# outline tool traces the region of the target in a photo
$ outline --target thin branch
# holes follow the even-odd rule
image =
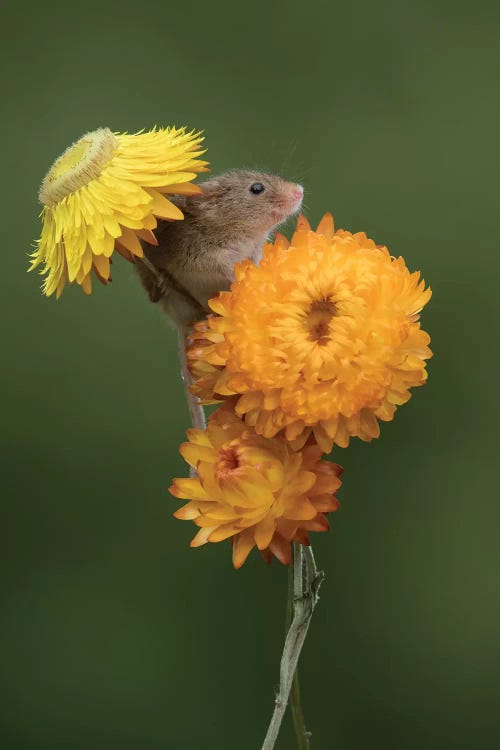
[[[302,707],[299,676],[299,667],[297,666],[293,679],[289,700],[299,750],[310,750],[310,744],[309,742],[310,734],[307,730],[305,723],[305,719]],[[287,609],[286,632],[288,632],[293,616],[293,606],[294,566],[290,565],[288,573],[288,594]],[[305,559],[303,555],[302,568],[304,574]],[[296,554],[295,548],[292,554]]]
[[[318,600],[318,591],[324,574],[318,572],[314,560],[311,548],[294,543],[293,548],[293,579],[292,584],[289,588],[293,594],[292,606],[293,618],[286,637],[280,665],[280,684],[278,694],[275,700],[275,708],[261,750],[273,750],[276,742],[289,697],[300,654],[308,629],[314,608]]]
[[[310,742],[311,733],[306,729],[305,719],[302,707],[298,666],[293,679],[290,695],[290,704],[297,742],[298,750],[310,750],[311,747]]]

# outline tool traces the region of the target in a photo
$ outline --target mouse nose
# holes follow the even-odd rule
[[[292,193],[293,197],[297,200],[301,200],[303,198],[304,192],[303,187],[300,185],[294,185],[294,187]]]

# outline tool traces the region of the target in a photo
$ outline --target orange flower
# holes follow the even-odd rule
[[[241,567],[253,547],[257,546],[268,562],[274,554],[282,563],[290,564],[290,541],[309,544],[308,531],[326,531],[330,527],[325,514],[338,509],[338,502],[333,494],[341,485],[340,476],[342,469],[336,464],[321,460],[321,449],[315,444],[305,446],[302,450],[296,451],[284,440],[279,438],[267,439],[259,436],[232,412],[229,404],[213,413],[206,430],[189,429],[187,433],[189,440],[180,447],[184,459],[198,472],[195,478],[174,479],[170,492],[176,497],[191,500],[173,514],[179,519],[192,521],[201,528],[191,542],[192,547],[232,538],[234,567]]]
[[[385,247],[379,247],[363,233],[335,232],[331,215],[327,214],[314,232],[302,216],[290,243],[280,235],[264,248],[263,259],[258,267],[247,260],[236,266],[233,286],[208,303],[216,315],[196,324],[188,354],[195,381],[192,391],[206,403],[236,396],[235,409],[257,433],[269,438],[281,433],[296,447],[303,446],[311,432],[325,453],[330,451],[334,443],[346,448],[352,435],[367,441],[379,436],[378,420],[392,420],[397,406],[410,399],[410,388],[426,382],[425,360],[431,356],[428,334],[419,328],[419,313],[432,295],[417,271],[410,274],[402,257],[393,258]]]

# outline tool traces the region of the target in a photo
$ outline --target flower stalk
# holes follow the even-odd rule
[[[297,665],[293,679],[290,695],[290,704],[298,748],[300,750],[310,750],[310,742],[311,732],[307,730],[302,704],[300,687],[299,670]],[[291,625],[293,615],[294,566],[290,565],[288,573],[288,593],[287,610],[286,633]],[[304,548],[298,544],[298,548],[293,550],[293,554],[301,554],[303,557],[303,570],[306,563],[305,557],[307,554],[313,577],[318,574],[315,564],[312,548],[308,547]]]
[[[319,598],[318,591],[324,576],[317,569],[311,547],[294,543],[291,579],[289,587],[288,606],[292,612],[292,620],[286,637],[280,665],[280,682],[272,717],[261,750],[273,750],[276,742],[296,675],[298,662],[315,606]],[[299,750],[309,750],[309,734],[305,727],[300,701],[297,679],[291,700]]]

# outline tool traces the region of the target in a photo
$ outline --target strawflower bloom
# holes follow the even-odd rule
[[[198,133],[175,128],[157,129],[132,135],[114,133],[104,127],[83,136],[56,160],[44,179],[39,192],[43,222],[41,237],[32,256],[31,269],[43,264],[42,274],[46,274],[43,286],[44,294],[60,296],[66,282],[77,282],[88,295],[91,291],[91,269],[104,284],[110,279],[110,257],[115,249],[129,260],[144,256],[139,238],[154,245],[158,243],[152,231],[157,227],[157,219],[176,220],[183,218],[182,211],[164,196],[171,194],[191,194],[200,192],[200,188],[190,183],[199,172],[206,171],[206,162],[200,160],[202,136]]]
[[[417,271],[410,274],[402,257],[393,258],[386,247],[378,246],[363,233],[335,232],[332,216],[327,213],[314,232],[302,216],[290,243],[281,235],[264,247],[263,258],[258,266],[247,260],[236,267],[233,287],[208,303],[215,314],[195,325],[187,355],[195,380],[192,391],[206,403],[234,398],[236,411],[257,433],[269,438],[282,433],[298,449],[312,434],[325,453],[330,451],[334,443],[346,448],[352,435],[368,441],[379,436],[379,421],[392,420],[397,406],[410,399],[410,388],[426,383],[426,359],[431,356],[429,335],[420,328],[419,313],[432,295]]]
[[[231,411],[231,405],[227,404],[217,410],[212,416],[205,430],[191,429],[187,431],[189,441],[181,445],[180,452],[198,474],[193,478],[175,478],[169,492],[175,497],[190,500],[173,514],[181,520],[192,520],[200,529],[191,542],[192,547],[232,538],[233,562],[235,568],[240,568],[255,545],[260,551],[268,562],[275,556],[283,563],[290,564],[291,541],[309,545],[308,531],[328,531],[329,524],[325,514],[338,509],[338,502],[334,494],[341,484],[339,477],[342,471],[338,465],[321,459],[321,449],[315,444],[307,445],[296,452],[285,439],[279,438],[268,439],[258,435]]]

